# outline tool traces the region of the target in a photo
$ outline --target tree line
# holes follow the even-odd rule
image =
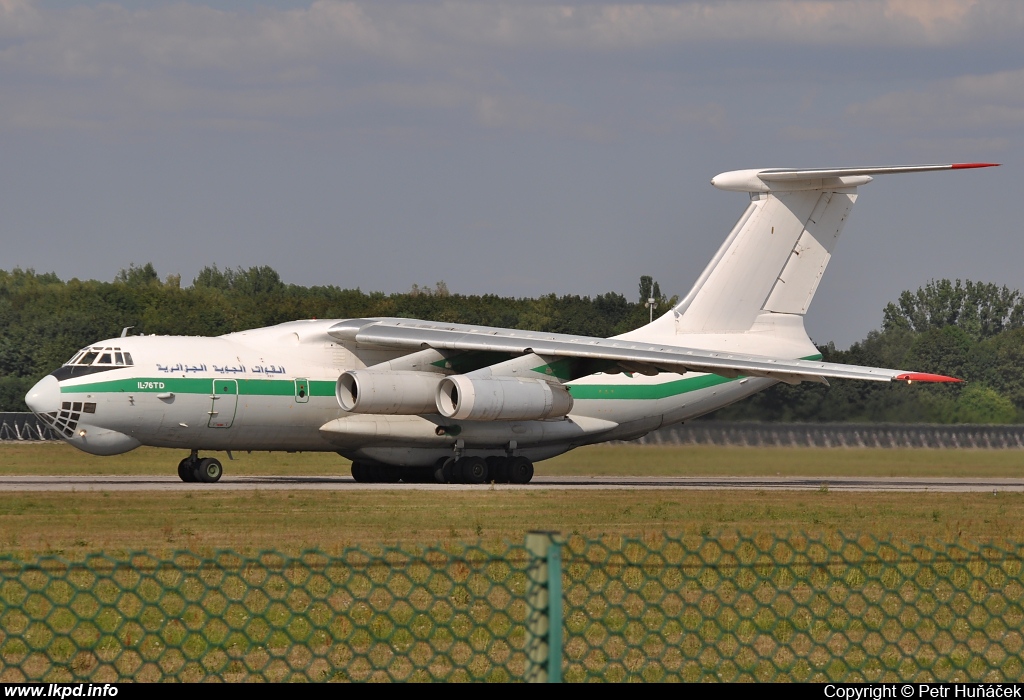
[[[152,263],[121,270],[112,282],[62,280],[54,274],[18,269],[0,272],[0,411],[25,411],[23,397],[32,384],[90,343],[119,335],[123,327],[133,326],[133,333],[180,335],[216,335],[303,318],[405,317],[605,337],[635,329],[649,320],[648,299],[655,298],[656,313],[664,313],[677,299],[664,297],[657,282],[647,275],[641,278],[636,302],[615,291],[593,297],[572,295],[519,298],[451,293],[443,282],[391,294],[328,286],[303,286],[284,283],[270,266],[231,269],[207,266],[185,287],[177,274],[161,278]],[[792,387],[782,384],[713,414],[713,418],[776,421],[866,421],[956,423],[1004,423],[1024,420],[1024,298],[1019,291],[984,283],[936,280],[914,292],[907,291],[883,309],[882,327],[844,351],[830,343],[819,348],[826,361],[937,372],[967,379],[964,385],[912,385],[833,380],[831,387],[808,383]]]
[[[425,286],[413,285],[409,292],[389,294],[328,286],[303,286],[284,283],[276,271],[266,266],[223,270],[214,264],[201,270],[189,286],[182,286],[179,275],[162,278],[151,263],[121,270],[112,282],[62,280],[54,274],[18,269],[0,272],[0,411],[25,411],[24,395],[37,380],[69,359],[77,350],[99,340],[118,336],[123,328],[131,325],[133,334],[212,336],[304,318],[403,317],[607,337],[646,324],[649,312],[644,306],[654,286],[648,281],[642,301],[633,302],[615,291],[593,297],[551,294],[533,299],[451,293],[443,282]],[[658,309],[666,309],[675,301],[659,296]]]

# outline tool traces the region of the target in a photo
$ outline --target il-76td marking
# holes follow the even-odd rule
[[[137,383],[138,389],[142,390],[153,389],[161,389],[161,390],[165,388],[165,382],[149,381],[139,381]]]

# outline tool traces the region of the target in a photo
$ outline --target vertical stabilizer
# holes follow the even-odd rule
[[[678,332],[699,333],[742,332],[750,329],[760,314],[767,312],[805,315],[857,195],[854,187],[841,189],[757,194],[731,234],[691,292],[675,310],[679,313]]]
[[[712,178],[712,184],[720,189],[750,193],[751,203],[687,296],[673,310],[676,334],[764,332],[764,328],[802,328],[802,317],[808,309],[857,196],[857,187],[871,182],[872,175],[990,167],[993,163],[969,163],[961,164],[818,169],[770,169],[731,171]]]

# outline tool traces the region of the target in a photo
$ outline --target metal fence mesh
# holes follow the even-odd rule
[[[531,675],[531,573],[538,559],[520,544],[459,547],[348,549],[337,555],[260,553],[94,555],[77,562],[47,555],[31,559],[0,558],[0,681],[226,680],[230,681],[515,680]],[[568,681],[778,681],[1013,681],[1024,675],[1024,550],[1017,544],[903,543],[864,537],[794,534],[785,535],[655,536],[639,539],[588,539],[572,535],[557,552],[562,562],[561,673]]]
[[[1022,672],[1022,552],[1019,546],[915,545],[846,536],[765,535],[691,539],[659,537],[649,541],[624,541],[614,545],[571,538],[565,553],[565,676],[567,680],[724,681],[976,681],[1019,680]]]
[[[387,549],[374,552],[354,548],[335,558],[316,551],[293,557],[271,552],[251,557],[222,552],[208,558],[181,552],[163,560],[143,553],[123,557],[93,556],[79,563],[51,557],[25,562],[8,558],[0,561],[0,681],[67,681],[168,680],[199,681],[213,677],[230,681],[431,680],[511,680],[525,671],[525,556],[521,547],[502,547],[498,557],[480,546],[459,551]]]

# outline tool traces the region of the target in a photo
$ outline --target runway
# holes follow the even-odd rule
[[[312,491],[480,491],[485,490],[516,491],[559,490],[672,490],[810,491],[949,492],[1024,492],[1024,478],[864,477],[710,477],[538,476],[528,485],[359,484],[347,476],[226,475],[217,484],[183,483],[175,476],[0,476],[0,492],[89,492],[152,491],[162,492],[283,490]]]

